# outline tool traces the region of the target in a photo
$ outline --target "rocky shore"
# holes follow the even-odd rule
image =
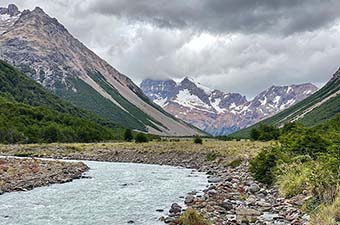
[[[281,197],[275,188],[271,187],[267,187],[259,183],[255,182],[248,172],[248,162],[243,162],[238,167],[226,166],[202,166],[199,170],[209,173],[209,185],[202,196],[195,193],[188,194],[184,201],[187,206],[198,210],[201,214],[215,225],[234,225],[238,224],[245,225],[249,224],[266,225],[289,225],[287,224],[299,225],[308,224],[309,218],[307,214],[302,213],[298,208],[309,198],[305,196],[299,196],[292,199],[286,199]],[[183,212],[181,208],[178,204],[174,203],[169,211],[171,215],[164,221],[172,225],[176,225],[176,219]]]
[[[30,190],[37,187],[46,186],[52,184],[69,182],[73,180],[81,177],[83,173],[89,169],[84,163],[76,163],[47,160],[29,159],[5,158],[0,158],[0,195],[6,192],[21,191],[25,191]]]
[[[282,198],[274,187],[268,187],[262,184],[256,182],[248,172],[248,160],[246,157],[238,158],[234,155],[229,157],[221,156],[215,152],[209,151],[191,152],[175,149],[152,151],[145,151],[138,149],[121,149],[95,148],[91,149],[70,151],[71,150],[60,146],[57,148],[45,150],[29,148],[29,153],[41,157],[47,157],[63,159],[74,159],[99,161],[140,163],[179,166],[196,170],[208,174],[209,184],[202,195],[194,192],[188,194],[184,199],[186,205],[197,210],[214,225],[234,225],[239,224],[244,225],[248,224],[267,225],[287,225],[289,224],[300,225],[308,224],[309,216],[298,210],[309,197],[304,195],[289,199]],[[172,205],[168,216],[163,218],[165,222],[172,225],[176,225],[176,220],[184,211],[177,202]],[[16,151],[12,149],[10,150],[2,151],[1,155],[14,155]]]

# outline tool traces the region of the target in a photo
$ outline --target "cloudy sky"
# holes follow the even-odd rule
[[[43,8],[50,16],[55,17],[68,28],[70,32],[116,68],[131,78],[137,83],[146,78],[162,79],[189,76],[210,87],[231,92],[239,92],[251,97],[272,85],[284,85],[296,83],[311,82],[319,86],[323,85],[340,66],[340,0],[170,0],[10,0],[1,0],[1,4],[15,3],[21,9],[32,9],[36,6]]]

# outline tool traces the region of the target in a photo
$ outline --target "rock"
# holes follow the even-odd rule
[[[211,183],[217,183],[222,182],[222,179],[217,177],[212,177],[208,179],[208,182]]]
[[[209,196],[212,196],[217,194],[217,191],[214,189],[210,189],[212,190],[208,190],[207,193]]]
[[[175,215],[179,215],[181,213],[182,209],[182,207],[176,203],[173,203],[171,206],[170,211],[169,209],[169,213]]]
[[[224,209],[228,211],[232,209],[233,209],[233,204],[227,199],[228,200],[224,200],[222,204],[219,205],[224,208]]]
[[[176,221],[176,218],[170,217],[166,217],[168,218],[165,218],[164,222],[167,223],[171,223]]]
[[[195,197],[191,195],[188,195],[185,199],[185,201],[184,201],[186,205],[192,204],[194,201]]]
[[[253,183],[248,189],[251,193],[255,193],[261,190],[260,189],[260,188],[257,184]]]
[[[237,210],[236,208],[236,213],[237,215],[246,216],[260,216],[262,213],[254,209],[248,208],[238,208]]]
[[[258,206],[265,207],[271,207],[271,204],[266,202],[262,200],[260,201],[258,201],[257,204]]]
[[[275,219],[276,219],[280,217],[278,214],[274,214],[265,212],[261,217],[264,221],[268,221],[269,222],[274,220]]]

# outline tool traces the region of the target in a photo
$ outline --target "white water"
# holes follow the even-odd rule
[[[87,173],[93,179],[82,179],[64,184],[59,184],[33,189],[32,191],[8,193],[0,196],[0,224],[13,225],[95,225],[125,225],[131,220],[137,225],[157,225],[164,224],[157,219],[166,213],[174,201],[180,203],[184,200],[179,198],[194,190],[203,190],[207,182],[206,176],[199,173],[192,173],[191,170],[165,166],[123,163],[89,162],[84,162],[92,169]],[[164,209],[163,213],[156,212],[157,209]]]

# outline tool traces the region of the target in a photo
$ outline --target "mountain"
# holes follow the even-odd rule
[[[116,124],[145,132],[162,135],[185,136],[203,133],[170,115],[148,100],[141,90],[126,76],[119,72],[72,36],[68,31],[58,20],[47,15],[41,8],[37,7],[32,11],[26,10],[20,12],[15,5],[10,5],[6,8],[0,8],[0,28],[0,58],[10,63],[35,80],[47,89],[52,91],[59,96],[82,108],[95,112],[100,116]]]
[[[257,95],[253,100],[248,101],[246,97],[237,93],[225,93],[218,90],[214,90],[204,86],[187,77],[177,83],[172,80],[155,80],[147,79],[142,82],[140,86],[144,93],[154,102],[177,117],[215,136],[226,135],[251,125],[267,117],[269,117],[287,108],[304,99],[314,93],[317,89],[313,84],[306,84],[286,86],[273,86]]]
[[[116,139],[120,137],[122,133],[122,128],[109,123],[93,114],[77,108],[54,95],[10,65],[0,60],[0,143],[10,143],[61,142],[88,142],[110,140]]]
[[[257,127],[261,124],[278,126],[279,127],[283,126],[284,124],[297,121],[307,126],[313,126],[318,125],[335,117],[340,111],[340,68],[332,77],[328,83],[318,91],[309,97],[300,102],[293,106],[281,112],[274,116],[260,122],[246,129],[244,129],[232,135],[235,137],[245,138],[249,138],[251,129]]]

